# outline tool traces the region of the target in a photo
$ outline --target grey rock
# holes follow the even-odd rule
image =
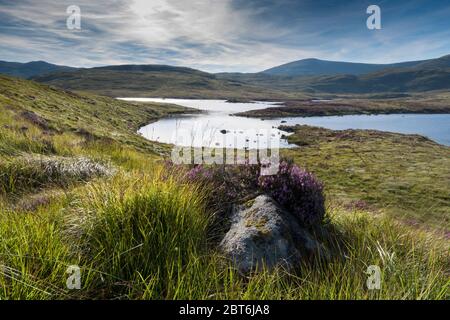
[[[277,266],[282,266],[288,269],[292,268],[302,260],[310,257],[315,254],[322,254],[323,246],[315,240],[311,233],[300,225],[292,214],[284,210],[271,198],[265,195],[261,195],[236,211],[232,221],[231,227],[220,244],[222,251],[232,260],[239,271],[244,274],[260,269],[263,265],[270,270]]]

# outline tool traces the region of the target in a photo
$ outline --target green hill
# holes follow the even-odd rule
[[[253,99],[262,97],[269,99],[295,97],[301,97],[301,94],[280,92],[279,90],[263,88],[243,83],[239,81],[219,79],[215,75],[189,68],[155,65],[123,65],[79,70],[74,72],[56,73],[32,78],[36,81],[71,90],[93,92],[99,94],[116,97],[149,97],[194,98],[239,99]]]
[[[421,92],[437,90],[446,90],[450,89],[450,68],[442,69],[432,69],[406,68],[404,69],[389,69],[360,76],[345,75],[324,77],[306,80],[300,79],[298,85],[302,86],[305,91],[309,91],[331,93],[371,93],[394,92]]]

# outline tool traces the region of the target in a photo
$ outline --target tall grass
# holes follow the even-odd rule
[[[63,224],[62,215],[57,205],[53,206],[34,215],[9,211],[0,211],[0,299],[53,299],[57,297],[66,297],[64,274],[68,265],[78,263],[76,257],[72,257],[70,245],[63,237]]]
[[[152,278],[154,289],[161,296],[169,292],[165,281],[173,272],[177,272],[191,260],[206,252],[206,230],[208,219],[199,187],[182,183],[175,177],[162,177],[161,169],[156,169],[152,175],[144,174],[129,175],[121,174],[111,181],[93,184],[82,191],[72,225],[78,225],[78,230],[74,229],[73,232],[81,237],[83,251],[88,259],[95,260],[97,268],[105,275],[105,286],[111,291],[122,291],[121,287],[132,288],[132,282],[141,278],[145,279]],[[157,275],[158,281],[154,280]]]
[[[345,212],[340,209],[335,209],[331,218],[332,223],[327,234],[322,236],[329,247],[333,248],[334,256],[329,260],[318,260],[314,262],[301,262],[293,272],[280,269],[269,271],[265,269],[248,277],[243,277],[234,270],[231,264],[217,253],[208,256],[190,260],[185,266],[164,279],[170,295],[160,296],[154,288],[155,278],[143,279],[134,287],[146,289],[139,295],[134,297],[159,299],[163,298],[174,299],[357,299],[448,299],[450,282],[448,276],[449,267],[448,248],[444,241],[430,238],[428,234],[417,233],[397,224],[388,217],[375,218],[364,212]],[[382,272],[381,290],[369,290],[366,284],[368,278],[367,269],[368,265],[378,265]]]

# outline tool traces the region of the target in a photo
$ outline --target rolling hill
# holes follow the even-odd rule
[[[36,81],[71,90],[93,92],[104,95],[116,97],[153,97],[193,98],[240,99],[252,99],[263,97],[270,99],[283,99],[293,97],[303,97],[297,93],[287,93],[268,88],[263,88],[239,81],[225,79],[221,79],[215,75],[190,68],[158,65],[120,65],[77,70],[70,72],[58,72],[31,78]]]

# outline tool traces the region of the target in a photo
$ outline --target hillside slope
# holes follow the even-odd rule
[[[371,130],[335,130],[305,126],[290,127],[294,132],[289,138],[290,142],[302,146],[298,148],[282,150],[302,166],[314,172],[328,186],[329,196],[340,200],[380,209],[397,218],[412,224],[433,226],[435,228],[442,228],[446,233],[450,232],[450,202],[448,177],[450,176],[450,147],[441,145],[419,135],[407,135]]]
[[[322,60],[312,58],[314,59],[305,59],[292,62],[271,68],[261,72],[264,74],[280,76],[303,76],[326,75],[346,74],[357,75],[364,74],[377,71],[388,68],[392,68],[411,67],[423,62],[424,61],[415,61],[390,64],[375,64],[361,63],[345,62]]]
[[[186,108],[172,105],[153,103],[130,103],[114,99],[87,94],[77,94],[72,92],[59,90],[48,86],[30,81],[0,75],[0,105],[4,108],[12,110],[20,115],[25,120],[29,120],[46,129],[49,134],[66,132],[86,136],[92,140],[100,139],[113,140],[134,146],[140,149],[162,151],[161,147],[156,145],[136,134],[139,127],[170,113],[184,112]],[[5,146],[9,142],[6,135],[0,138],[0,154],[2,151],[2,142]]]
[[[38,76],[46,74],[53,72],[62,72],[73,71],[77,69],[75,68],[51,64],[44,61],[35,61],[26,63],[8,62],[4,61],[0,61],[0,73],[2,74],[24,78],[29,78],[34,76]]]

